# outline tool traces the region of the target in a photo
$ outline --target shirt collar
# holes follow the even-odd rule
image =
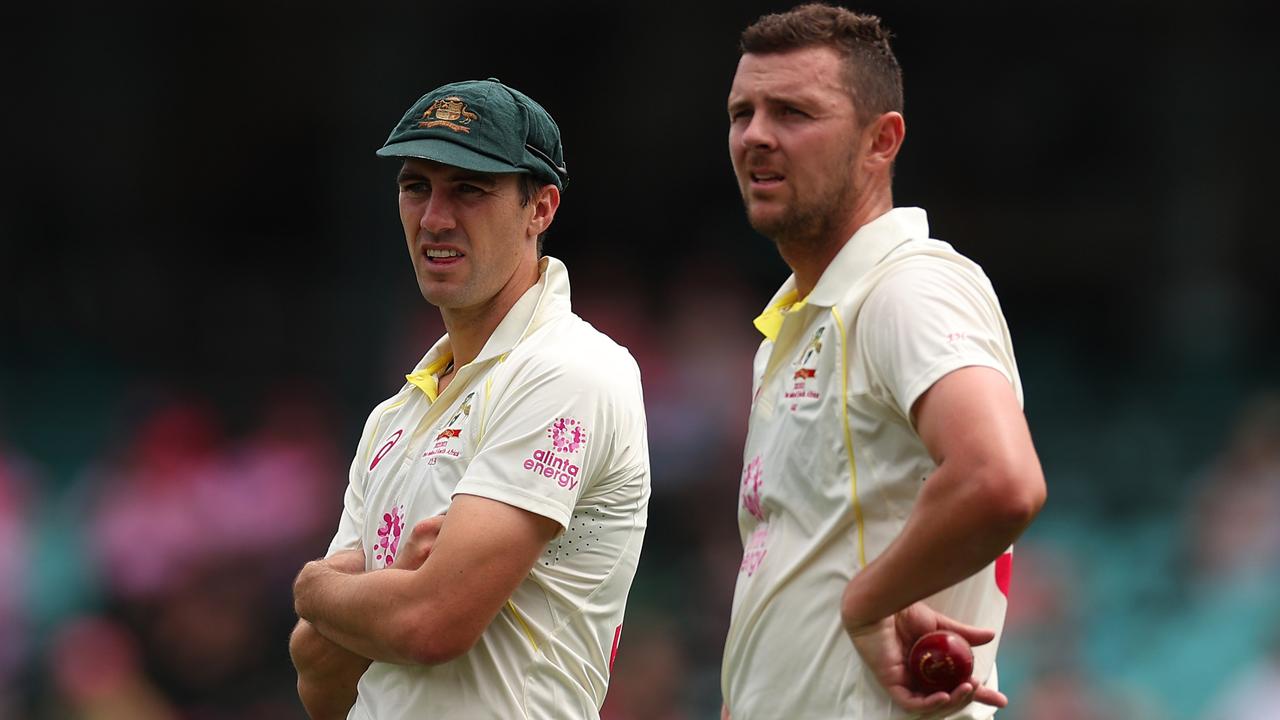
[[[927,216],[923,209],[912,207],[893,208],[863,226],[852,236],[824,271],[807,300],[814,305],[832,306],[839,302],[850,286],[869,271],[894,249],[906,241],[914,239],[927,239],[929,235]]]
[[[562,261],[546,255],[539,262],[540,280],[523,294],[507,313],[489,338],[472,364],[478,363],[507,354],[525,336],[551,319],[571,311],[568,271]],[[436,395],[438,374],[452,358],[452,350],[447,333],[436,342],[406,379],[424,392],[433,402]]]
[[[777,337],[786,314],[800,310],[807,304],[806,300],[797,301],[797,292],[794,286],[794,278],[790,278],[780,291],[776,294],[764,311],[754,319],[753,324],[769,341],[776,341]]]
[[[786,313],[798,311],[807,304],[829,307],[838,303],[850,286],[869,271],[894,249],[904,242],[914,239],[927,239],[929,235],[926,211],[915,207],[893,208],[859,228],[841,249],[825,270],[810,294],[798,302],[794,273],[786,280],[753,323],[767,339],[775,340]]]

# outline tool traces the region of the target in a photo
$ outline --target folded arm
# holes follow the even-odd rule
[[[370,659],[353,653],[323,636],[307,620],[299,620],[290,638],[289,650],[298,675],[297,691],[304,707],[312,720],[343,720],[356,700],[358,681],[370,664]],[[338,572],[353,573],[363,572],[364,566],[363,551],[351,550],[338,553],[322,561]]]
[[[437,664],[452,660],[470,649],[528,573],[545,547],[561,528],[556,521],[497,501],[473,495],[456,495],[429,556],[416,570],[396,568],[356,575],[341,573],[322,561],[308,562],[294,583],[296,613],[324,636],[356,654],[376,660],[405,664]]]

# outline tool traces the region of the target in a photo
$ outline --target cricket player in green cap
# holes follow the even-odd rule
[[[353,460],[341,518],[326,557],[306,564],[294,583],[295,606],[300,620],[289,645],[298,673],[300,698],[313,719],[392,720],[415,718],[598,718],[621,633],[626,600],[637,566],[647,518],[650,472],[639,370],[630,353],[572,313],[565,264],[541,254],[542,239],[555,217],[568,176],[558,127],[542,105],[492,78],[444,85],[420,98],[396,125],[378,155],[399,160],[398,199],[403,230],[421,294],[441,311],[447,334],[434,343],[397,392],[370,413]]]

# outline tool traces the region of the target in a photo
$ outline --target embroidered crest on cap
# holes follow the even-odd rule
[[[422,115],[422,119],[417,126],[421,128],[431,128],[442,126],[456,132],[470,133],[470,127],[465,127],[472,122],[479,119],[479,115],[468,107],[465,101],[458,96],[449,96],[435,100]]]

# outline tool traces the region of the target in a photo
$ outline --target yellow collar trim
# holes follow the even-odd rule
[[[776,341],[781,326],[786,315],[801,310],[807,303],[807,299],[797,300],[797,293],[794,289],[785,294],[775,303],[762,312],[753,322],[758,331],[771,341]]]
[[[452,353],[443,353],[435,361],[425,368],[405,376],[407,381],[420,389],[428,398],[432,403],[438,398],[439,374],[452,360]]]

